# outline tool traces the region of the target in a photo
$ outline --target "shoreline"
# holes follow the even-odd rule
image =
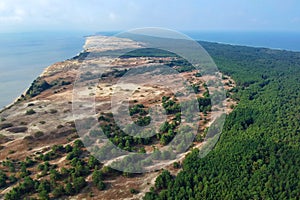
[[[18,103],[21,96],[26,94],[34,80],[38,79],[37,78],[42,76],[48,68],[55,64],[59,62],[62,62],[74,59],[77,59],[86,52],[86,47],[88,40],[89,37],[100,36],[102,36],[99,34],[94,34],[96,35],[83,36],[85,39],[84,45],[82,46],[82,50],[74,56],[70,58],[60,61],[58,61],[50,65],[43,69],[42,73],[33,80],[32,80],[30,85],[26,88],[24,92],[19,95],[12,102],[5,106],[1,108],[0,109],[0,113],[10,108],[17,103]],[[296,53],[300,53],[300,51],[289,50],[285,49],[276,48],[272,48],[260,46],[254,46],[237,44],[233,44],[229,43],[212,41],[203,40],[199,40],[193,39],[196,41],[201,44],[202,42],[207,43],[213,43],[217,44],[234,46],[245,47],[259,49],[266,49],[276,51],[280,51]]]
[[[83,36],[85,39],[86,37],[83,47],[82,45],[82,50],[74,56],[71,56],[73,57],[61,61],[57,61],[57,62],[51,64],[44,68],[40,75],[39,75],[32,80],[29,86],[19,95],[10,103],[7,105],[1,108],[0,109],[0,113],[4,112],[5,110],[9,109],[17,103],[19,102],[19,100],[22,96],[22,95],[26,96],[25,95],[31,86],[31,85],[37,78],[42,76],[48,68],[49,68],[53,65],[60,62],[63,62],[74,59],[78,59],[76,58],[81,56],[80,55],[84,54],[86,50],[85,50],[84,46],[85,47],[87,40],[87,36]]]
[[[194,40],[201,44],[201,42],[209,43],[213,43],[223,45],[227,45],[241,47],[253,48],[260,49],[264,49],[278,51],[283,51],[287,52],[300,53],[300,50],[296,50],[280,48],[274,48],[262,46],[246,45],[235,43],[218,42],[216,41],[200,40]]]

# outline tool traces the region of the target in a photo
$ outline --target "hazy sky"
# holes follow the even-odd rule
[[[254,31],[265,30],[296,31],[300,31],[300,0],[183,0],[105,0],[22,0],[0,0],[0,32],[30,31],[43,30],[72,30],[95,31],[118,30],[124,30],[141,27],[149,27],[149,26],[169,28],[179,30],[252,30]]]

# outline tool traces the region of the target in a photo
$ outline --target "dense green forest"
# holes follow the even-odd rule
[[[300,195],[300,122],[300,90],[300,53],[293,52],[217,44],[201,42],[201,44],[213,58],[221,72],[230,76],[236,81],[237,85],[233,98],[237,99],[239,103],[232,113],[227,116],[221,137],[216,147],[205,158],[199,158],[199,150],[194,150],[184,161],[182,165],[183,170],[174,178],[166,170],[157,178],[155,186],[146,195],[143,199],[176,199],[180,200],[189,199],[299,199]]]

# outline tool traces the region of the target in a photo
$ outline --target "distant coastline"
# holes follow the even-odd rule
[[[243,31],[179,31],[182,33],[190,37],[195,40],[199,41],[212,42],[223,44],[243,46],[261,48],[266,48],[278,50],[283,50],[300,52],[300,32],[281,32],[277,31],[261,32],[247,31],[249,32]],[[119,33],[122,31],[108,31],[106,32],[99,32],[95,33],[100,35],[111,36]]]
[[[198,41],[202,41],[209,42],[232,45],[243,46],[258,48],[264,48],[278,50],[293,51],[300,52],[300,37],[300,33],[290,33],[286,36],[282,35],[279,33],[274,33],[273,39],[265,35],[268,34],[272,35],[272,33],[251,33],[247,32],[243,33],[237,32],[227,32],[223,33],[213,32],[185,32],[183,33]],[[6,100],[7,103],[2,103],[5,101],[0,101],[0,111],[14,104],[16,100],[20,97],[20,95],[26,92],[32,81],[36,78],[50,65],[64,60],[71,59],[79,55],[83,52],[83,48],[85,43],[85,36],[88,34],[82,34],[79,38],[77,34],[77,39],[81,38],[78,44],[82,43],[80,47],[77,45],[75,49],[71,49],[66,52],[68,55],[60,59],[56,59],[56,61],[46,65],[44,64],[50,61],[40,60],[40,64],[38,63],[33,66],[38,66],[40,73],[36,73],[35,76],[27,80],[28,84],[23,90],[15,93],[13,98],[9,96],[10,100]],[[293,34],[293,37],[290,37],[285,46],[293,42],[293,46],[289,49],[280,47],[279,46],[284,44],[284,41],[278,42],[279,38],[291,36],[289,34]],[[119,32],[99,32],[95,34],[110,36],[116,34]],[[252,37],[257,38],[257,41],[250,41]],[[270,44],[263,46],[263,41]],[[33,44],[32,51],[36,51]],[[299,41],[298,43],[294,43],[293,41]],[[234,35],[239,35],[238,37],[234,37]],[[262,39],[267,37],[266,41]],[[15,54],[14,57],[18,57]],[[29,41],[23,41],[26,42],[31,42]],[[21,76],[25,74],[20,74]],[[0,51],[1,54],[1,48]]]
[[[265,48],[279,50],[283,50],[296,52],[300,52],[300,32],[228,32],[209,32],[185,31],[187,32],[182,32],[195,40],[211,42],[214,42],[222,44],[228,44],[232,45],[245,46],[259,48]]]

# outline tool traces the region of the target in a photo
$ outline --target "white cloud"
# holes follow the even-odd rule
[[[25,10],[20,7],[18,7],[12,4],[10,4],[4,1],[1,1],[0,4],[0,22],[3,23],[18,23],[22,22],[25,17],[26,17],[26,13]]]
[[[133,0],[88,0],[84,1],[78,0],[0,0],[0,31],[8,29],[15,30],[30,29],[34,30],[61,29],[70,30],[68,29],[103,30],[113,30],[128,29],[145,26],[160,26],[182,30],[209,29],[259,29],[289,27],[293,29],[298,22],[299,14],[298,10],[300,3],[290,3],[286,9],[280,9],[284,3],[273,4],[271,0],[250,2],[242,1],[229,0],[225,2],[220,0],[212,1],[202,1],[196,0],[175,2],[171,0],[166,0],[162,1],[156,0],[149,1]],[[276,13],[280,11],[280,16]],[[293,16],[296,19],[292,20]]]
[[[0,1],[0,12],[4,11],[6,8],[6,3],[2,1]]]
[[[115,21],[117,17],[115,13],[114,12],[110,12],[109,15],[109,19],[113,21]]]

